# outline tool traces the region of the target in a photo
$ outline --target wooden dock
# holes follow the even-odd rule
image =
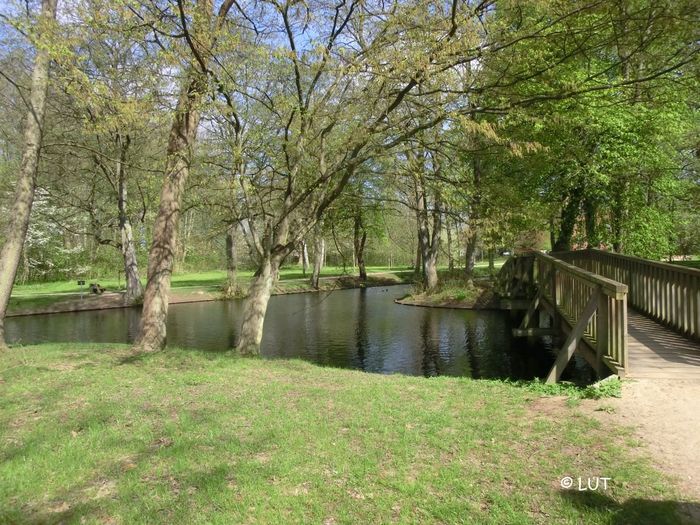
[[[690,379],[700,381],[700,344],[681,336],[658,323],[630,309],[628,309],[628,362],[627,377],[632,378],[667,379]]]

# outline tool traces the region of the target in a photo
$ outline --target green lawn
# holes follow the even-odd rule
[[[349,524],[353,523],[594,524],[678,524],[674,490],[635,448],[636,443],[626,431],[605,427],[579,412],[577,407],[514,385],[465,379],[386,376],[317,367],[300,361],[273,361],[237,358],[227,354],[172,350],[130,361],[123,346],[49,345],[14,349],[0,356],[0,523],[272,523]],[[610,476],[610,490],[596,493],[560,489],[561,477]]]
[[[37,283],[15,285],[9,304],[9,311],[41,309],[62,301],[78,298],[81,291],[76,280]],[[227,277],[225,270],[211,270],[208,271],[173,274],[171,285],[174,293],[190,293],[203,292],[216,294],[221,291]],[[279,289],[286,291],[307,291],[311,288],[305,284],[310,275],[307,271],[306,277],[298,266],[292,266],[281,269]],[[375,266],[367,268],[368,273],[387,273],[397,281],[410,280],[413,275],[413,269],[402,267],[387,267]],[[113,278],[92,278],[85,282],[97,282],[110,291],[120,290],[124,285]],[[321,277],[336,277],[351,274],[353,268],[332,267],[323,267]],[[239,284],[244,291],[254,272],[250,270],[242,270],[238,272]],[[487,261],[477,264],[476,273],[482,276],[489,274]],[[495,265],[498,269],[503,262],[499,260]],[[447,271],[443,268],[442,273]]]
[[[58,302],[78,297],[81,291],[76,280],[15,285],[9,305],[10,311],[20,309],[37,309],[49,306]],[[198,292],[217,293],[221,291],[227,277],[225,270],[212,270],[210,271],[181,273],[173,275],[171,284],[174,293],[191,293]],[[281,270],[280,275],[281,286],[291,290],[304,289],[294,281],[302,282],[308,280],[310,273],[304,276],[302,271],[296,267],[289,267]],[[397,276],[409,277],[413,270],[404,268],[369,267],[367,272],[374,273],[387,272]],[[123,288],[123,283],[119,284],[115,278],[94,278],[85,282],[97,282],[110,291],[115,291]],[[321,277],[332,277],[346,275],[342,267],[324,267],[321,273]],[[237,273],[240,285],[245,288],[253,275],[253,270],[243,270]]]
[[[209,271],[177,273],[173,275],[171,284],[173,289],[192,287],[207,291],[217,291],[226,282],[226,270],[211,270]],[[80,288],[77,284],[77,280],[45,282],[26,284],[16,284],[13,290],[13,296],[18,298],[41,294],[80,293]],[[310,278],[309,271],[305,276],[298,266],[284,267],[280,272],[280,281]],[[114,277],[88,278],[86,282],[98,282],[104,287],[111,290],[118,290],[124,286],[123,280],[119,284]],[[334,267],[330,266],[322,268],[321,277],[339,276],[353,273],[352,268]],[[395,273],[413,272],[411,268],[403,267],[369,266],[366,270],[370,273],[390,272]],[[242,282],[248,281],[253,276],[254,270],[239,270],[238,275]],[[476,265],[478,272],[484,273],[488,266],[487,262],[481,262]],[[496,263],[496,267],[500,268],[504,260],[499,259]]]
[[[227,275],[225,270],[210,270],[210,271],[175,273],[172,278],[171,284],[174,289],[180,288],[195,287],[203,290],[216,291],[225,283]],[[19,297],[37,294],[80,293],[80,288],[77,284],[77,280],[66,281],[46,282],[16,285],[13,290],[13,296]],[[86,282],[98,282],[104,287],[111,290],[118,290],[124,287],[123,279],[120,284],[114,277],[90,278]],[[297,266],[283,268],[280,272],[280,281],[305,278],[302,271]],[[321,276],[339,276],[352,271],[351,267],[344,272],[343,267],[323,267]],[[374,272],[390,271],[394,272],[408,270],[405,268],[369,267],[367,271]],[[238,272],[238,277],[244,282],[249,280],[253,276],[254,270],[242,270]],[[306,277],[311,276],[308,271]]]
[[[694,259],[696,260],[678,261],[674,262],[674,265],[675,264],[688,267],[700,269],[700,259]]]

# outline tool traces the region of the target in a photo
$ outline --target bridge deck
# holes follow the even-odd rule
[[[628,364],[627,377],[634,378],[683,379],[695,379],[700,380],[700,345],[677,334],[671,330],[634,311],[629,308],[628,313]]]

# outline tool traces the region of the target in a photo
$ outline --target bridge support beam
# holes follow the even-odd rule
[[[516,299],[520,310],[526,311],[520,326],[512,331],[514,336],[529,336],[550,334],[557,330],[562,334],[565,343],[557,355],[547,381],[559,380],[564,369],[576,352],[583,356],[601,377],[609,370],[618,375],[624,375],[627,363],[627,331],[626,320],[628,287],[624,284],[596,274],[540,252],[532,253],[510,258],[503,266],[496,289],[512,308]],[[546,312],[552,320],[548,327],[542,327],[535,316]],[[601,272],[600,267],[590,267]]]
[[[560,378],[562,373],[573,356],[585,331],[586,327],[597,310],[602,293],[596,290],[591,296],[581,315],[569,334],[565,342],[557,356],[554,364],[547,378],[546,383],[552,383],[557,382]]]

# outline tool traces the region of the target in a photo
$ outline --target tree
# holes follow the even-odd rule
[[[232,6],[234,0],[225,0],[214,17],[211,0],[197,0],[193,15],[194,25],[190,31],[183,1],[178,0],[178,11],[182,25],[181,29],[194,59],[185,66],[185,76],[176,107],[168,142],[165,172],[158,211],[153,229],[153,238],[149,254],[147,287],[145,291],[139,336],[134,345],[135,349],[148,352],[162,349],[166,342],[166,328],[170,283],[176,246],[176,236],[184,187],[189,174],[192,152],[200,120],[200,105],[209,87],[209,62],[226,15]]]
[[[0,252],[0,348],[6,347],[4,335],[4,322],[11,293],[28,228],[35,191],[46,105],[46,96],[48,92],[51,38],[54,33],[53,24],[56,18],[57,0],[42,0],[41,12],[35,28],[36,42],[36,52],[32,75],[31,88],[24,128],[22,161],[19,172],[4,243]]]

